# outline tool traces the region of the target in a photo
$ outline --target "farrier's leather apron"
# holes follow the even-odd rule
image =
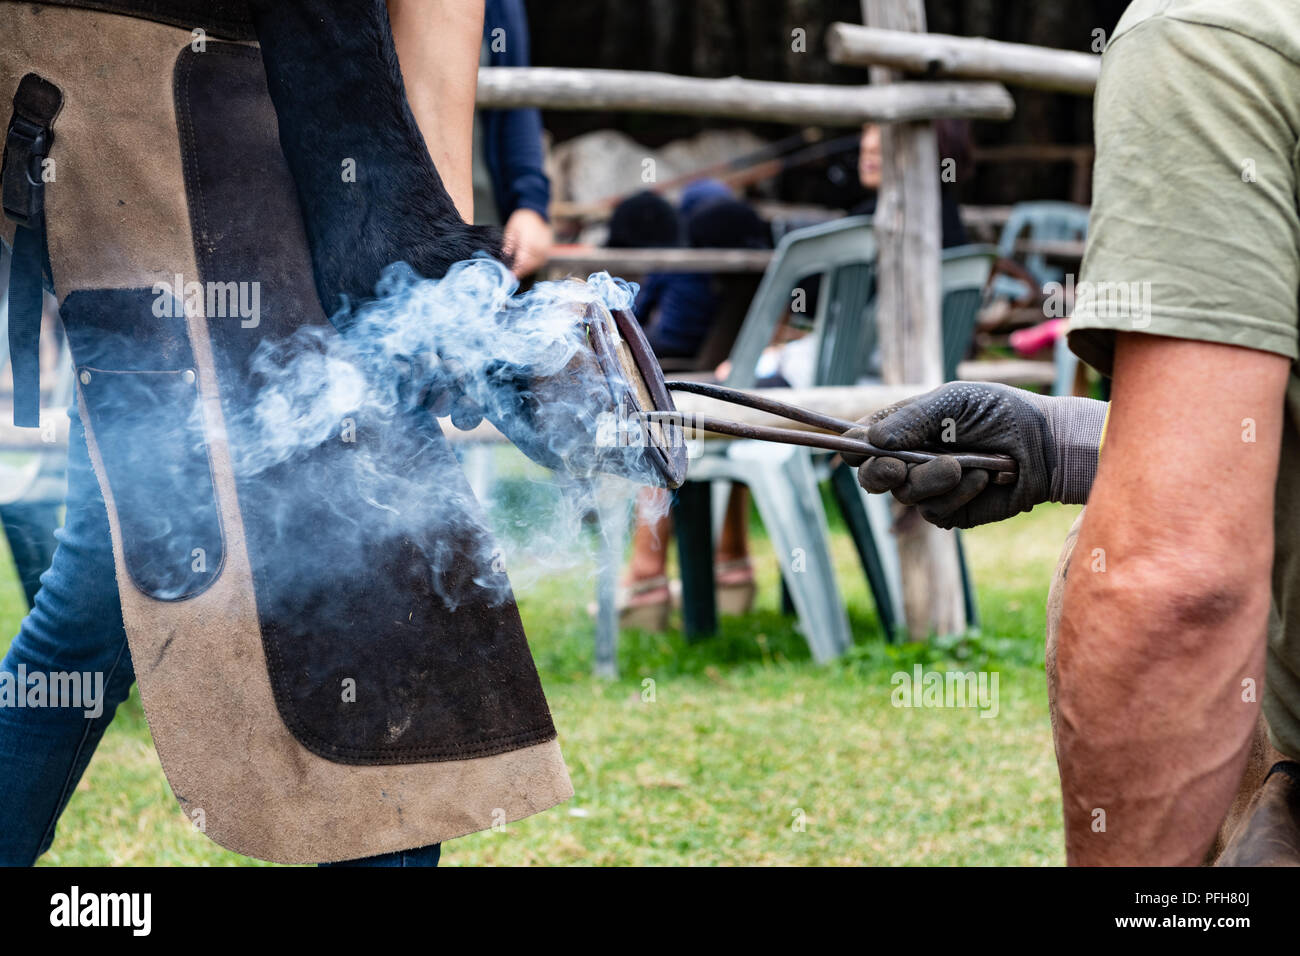
[[[306,328],[337,336],[328,319],[341,304],[371,294],[382,267],[402,259],[430,277],[493,241],[457,217],[406,105],[383,0],[240,3],[20,3],[0,0],[0,112],[15,103],[6,143],[3,238],[28,258],[48,241],[48,268],[77,366],[79,401],[92,460],[108,509],[124,622],[150,728],[168,780],[187,815],[224,847],[276,862],[330,862],[430,844],[530,815],[573,794],[514,602],[475,589],[490,551],[474,500],[434,419],[423,409],[350,421],[350,435],[302,448],[264,468],[239,468],[263,434],[249,424],[248,401],[265,386],[257,350]],[[238,295],[243,283],[258,284],[258,322],[210,314],[213,287]],[[209,290],[205,309],[166,301],[179,276]],[[411,521],[423,501],[453,501],[463,520]],[[29,383],[20,320],[14,378]]]

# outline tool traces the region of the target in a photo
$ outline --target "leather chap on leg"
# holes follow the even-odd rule
[[[491,245],[484,233],[431,216],[421,237],[411,240],[401,211],[365,202],[351,208],[355,246],[336,257],[348,227],[312,208],[313,180],[281,148],[313,133],[281,128],[272,99],[262,54],[255,45],[206,38],[199,48],[190,29],[122,14],[0,0],[0,102],[10,103],[23,75],[34,72],[62,92],[45,207],[52,277],[72,347],[91,456],[108,508],[123,614],[150,728],[168,779],[187,816],[221,845],[280,863],[351,859],[438,842],[547,809],[573,793],[510,590],[489,559],[494,550],[467,484],[435,420],[421,406],[344,410],[337,433],[319,441],[294,434],[292,419],[267,427],[278,367],[333,341],[331,296],[363,297],[388,256],[428,269]],[[400,86],[389,84],[387,112],[368,106],[376,123],[409,113]],[[384,19],[384,44],[375,59],[391,79],[395,65]],[[362,132],[356,144],[359,184],[368,171]],[[436,171],[421,152],[417,175],[436,183]]]

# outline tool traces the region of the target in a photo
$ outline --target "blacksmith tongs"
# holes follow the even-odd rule
[[[843,437],[845,433],[860,426],[855,423],[760,396],[756,394],[713,384],[685,381],[666,381],[667,390],[698,394],[713,399],[750,408],[827,431],[831,434],[748,424],[677,411],[655,411],[643,413],[649,419],[668,422],[699,430],[741,438],[792,444],[868,457],[890,457],[914,464],[925,463],[947,453],[941,451],[919,450],[885,450],[861,439]],[[995,484],[1012,484],[1017,478],[1017,462],[1009,456],[998,454],[958,453],[951,455],[965,468],[977,468],[989,471]]]

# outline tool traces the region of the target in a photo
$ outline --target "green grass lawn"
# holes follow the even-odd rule
[[[837,564],[857,641],[851,654],[830,666],[814,666],[792,619],[780,615],[776,562],[759,531],[756,546],[761,588],[758,611],[747,618],[724,619],[717,639],[688,645],[679,634],[624,633],[620,646],[621,680],[607,683],[590,677],[593,625],[584,608],[593,596],[594,578],[583,572],[545,579],[520,595],[520,605],[577,793],[571,802],[506,828],[455,841],[444,848],[443,865],[522,864],[773,864],[1055,865],[1062,863],[1060,801],[1048,722],[1042,658],[1044,603],[1051,570],[1076,508],[1046,507],[1007,523],[970,532],[965,539],[979,593],[984,628],[978,637],[938,644],[885,645],[846,533],[836,528]],[[223,850],[189,827],[169,791],[150,740],[138,695],[134,694],[113,723],[72,799],[44,865],[242,865],[254,862]],[[891,705],[891,675],[915,665],[998,672],[999,713],[989,720],[974,709],[899,709]],[[26,608],[7,559],[0,569],[0,604],[5,634],[12,634]]]

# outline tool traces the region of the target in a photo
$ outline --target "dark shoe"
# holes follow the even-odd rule
[[[1300,867],[1300,763],[1284,761],[1275,765],[1253,801],[1244,821],[1229,841],[1215,866]]]

